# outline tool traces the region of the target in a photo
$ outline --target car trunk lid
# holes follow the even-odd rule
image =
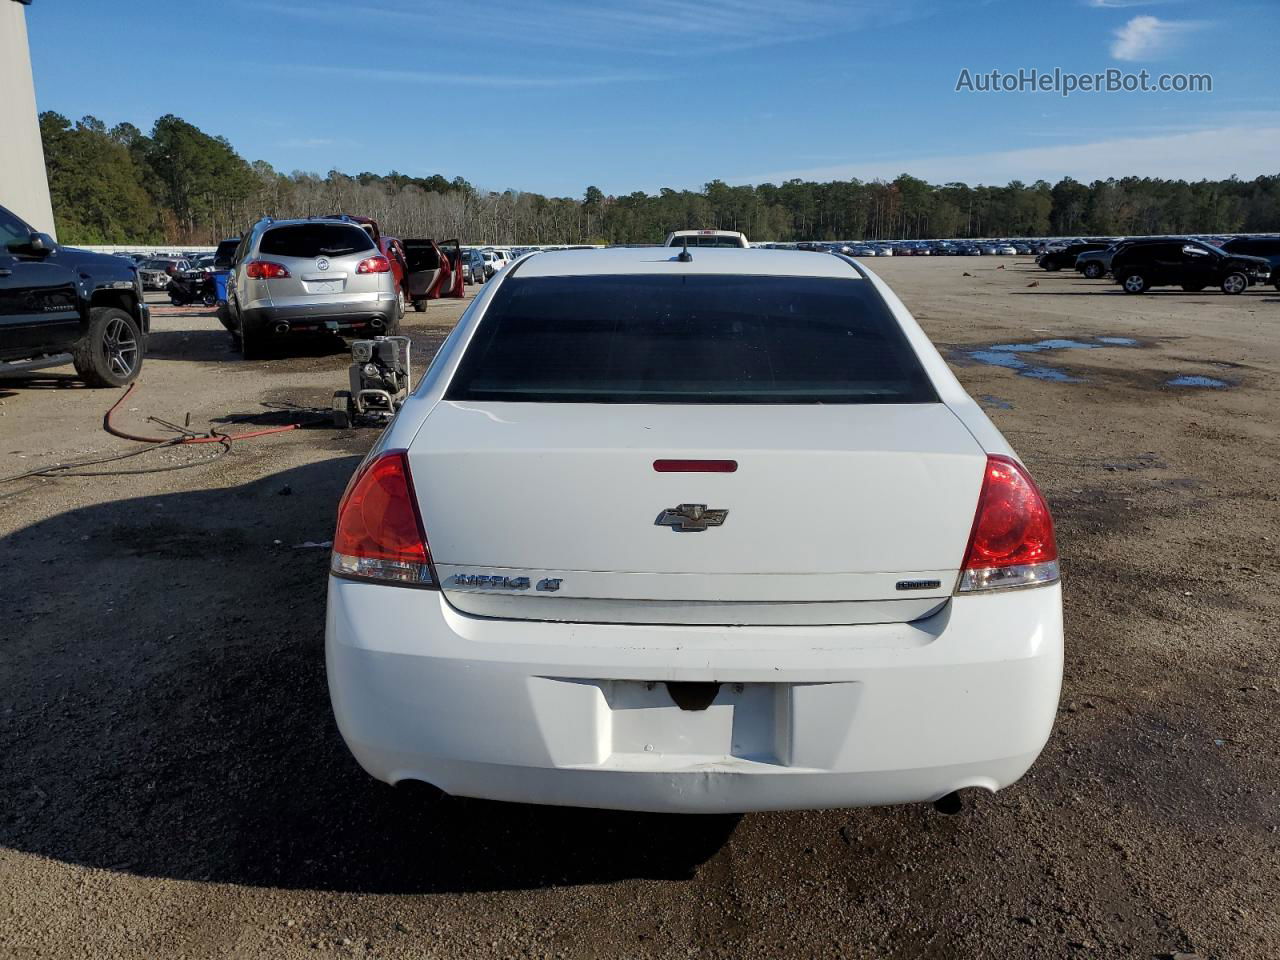
[[[459,610],[476,615],[579,622],[727,624],[902,623],[928,615],[946,602],[958,576],[983,476],[985,452],[943,403],[760,406],[530,403],[441,401],[409,450],[409,460],[432,555],[446,598]],[[734,472],[658,472],[655,460],[734,460]],[[726,514],[697,530],[696,506]]]

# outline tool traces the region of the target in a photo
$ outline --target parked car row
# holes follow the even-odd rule
[[[801,241],[794,243],[768,243],[760,245],[767,249],[791,249],[840,254],[857,257],[898,256],[928,256],[1029,255],[1037,251],[1034,241],[989,240],[979,241],[957,240],[940,240],[936,241],[865,241],[837,242]]]
[[[1156,236],[1082,240],[1049,250],[1037,260],[1040,266],[1050,272],[1072,267],[1088,279],[1110,278],[1128,293],[1140,294],[1154,287],[1177,286],[1189,292],[1198,292],[1212,286],[1229,295],[1238,295],[1254,285],[1269,281],[1280,291],[1280,236],[1186,237]]]

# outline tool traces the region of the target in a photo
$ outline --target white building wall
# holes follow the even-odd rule
[[[39,127],[25,18],[26,6],[16,0],[0,0],[0,204],[8,208],[39,230],[54,235],[54,223]]]

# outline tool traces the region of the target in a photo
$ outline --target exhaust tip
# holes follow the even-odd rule
[[[289,324],[286,322],[278,322],[273,328],[274,332],[278,334],[284,334],[289,332],[290,328]]]

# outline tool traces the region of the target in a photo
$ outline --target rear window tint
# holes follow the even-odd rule
[[[376,249],[370,235],[356,225],[337,223],[307,223],[274,227],[264,232],[259,245],[259,254],[266,255],[306,258],[341,256]]]
[[[741,241],[735,237],[708,235],[681,235],[672,238],[670,245],[684,247],[686,238],[690,247],[718,247],[741,248]]]
[[[868,281],[853,279],[704,275],[680,276],[511,277],[498,289],[456,372],[447,395],[452,400],[602,403],[937,403],[937,395],[895,318]]]

